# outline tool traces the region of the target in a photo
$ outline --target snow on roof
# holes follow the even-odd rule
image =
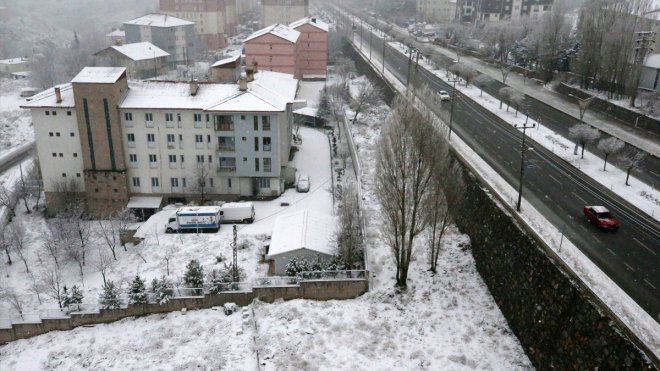
[[[114,83],[125,73],[126,69],[122,67],[86,67],[74,77],[74,79],[70,82],[75,83]]]
[[[318,109],[311,107],[304,107],[294,111],[294,113],[295,113],[307,116],[315,117],[317,114]]]
[[[111,37],[125,37],[125,31],[120,29],[116,29],[109,33],[104,36]]]
[[[250,208],[254,206],[252,202],[226,202],[228,203],[223,203],[221,206],[222,209],[245,208],[248,207]]]
[[[43,107],[54,108],[71,108],[75,107],[74,95],[71,82],[66,84],[57,85],[54,87],[48,89],[28,98],[28,103],[21,105],[21,108],[39,108]],[[60,89],[62,101],[58,103],[57,102],[54,88],[59,87]]]
[[[334,254],[334,247],[331,241],[334,235],[335,227],[335,219],[331,216],[327,215],[310,210],[303,210],[278,217],[275,222],[270,245],[268,252],[269,257],[301,249],[305,249],[329,255]]]
[[[241,56],[240,54],[235,54],[237,55],[230,56],[230,57],[219,60],[212,64],[211,67],[218,67],[227,64],[235,62],[239,60]]]
[[[119,46],[112,46],[111,48],[121,53],[127,57],[135,61],[146,60],[156,58],[169,56],[170,54],[161,49],[149,42],[140,42],[138,43],[134,43],[126,44]]]
[[[294,101],[298,81],[288,74],[266,71],[261,71],[255,74],[255,80],[248,83],[248,91],[240,91],[237,84],[199,84],[197,95],[191,96],[189,83],[181,82],[146,81],[129,81],[129,90],[125,98],[119,107],[123,109],[145,109],[149,108],[160,109],[170,108],[175,109],[188,109],[230,112],[243,112],[247,111],[264,112],[280,112],[286,110],[286,104]]]
[[[213,213],[217,213],[222,209],[218,206],[193,206],[191,207],[182,207],[178,209],[177,209],[176,213],[179,214],[192,214]]]
[[[162,197],[157,197],[135,196],[130,198],[128,203],[127,208],[132,209],[140,208],[151,209],[159,209],[162,201]]]
[[[318,18],[314,17],[306,17],[299,20],[292,22],[289,26],[294,29],[296,29],[301,26],[305,24],[309,24],[318,28],[326,32],[328,32],[329,28],[328,24],[324,22]]]
[[[29,62],[29,60],[30,59],[21,57],[19,58],[15,58],[0,60],[0,64],[4,64],[8,65],[19,64]]]
[[[165,14],[153,14],[149,14],[123,23],[125,24],[129,24],[145,26],[160,27],[170,27],[190,25],[194,25],[194,22],[188,21]]]
[[[285,25],[279,24],[274,24],[264,28],[255,32],[245,39],[244,43],[261,36],[267,34],[271,34],[293,43],[295,43],[300,36],[300,32],[289,27]]]
[[[644,64],[647,67],[660,69],[660,53],[656,53],[649,56]]]

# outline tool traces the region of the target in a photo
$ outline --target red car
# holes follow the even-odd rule
[[[593,222],[602,229],[611,230],[615,230],[619,228],[619,224],[615,217],[610,213],[608,209],[602,206],[585,206],[583,210],[585,216],[589,221]]]

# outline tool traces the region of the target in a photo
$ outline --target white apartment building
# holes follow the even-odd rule
[[[31,109],[39,158],[48,202],[63,179],[80,178],[91,211],[100,214],[107,211],[123,209],[133,196],[161,198],[168,202],[185,202],[199,199],[199,184],[202,179],[208,199],[229,200],[244,198],[279,196],[284,190],[285,174],[290,152],[293,116],[292,107],[299,82],[290,75],[266,71],[251,73],[242,82],[229,84],[146,81],[127,81],[124,68],[85,67],[72,83],[58,87],[61,97],[59,103],[53,88],[39,94],[22,107]]]

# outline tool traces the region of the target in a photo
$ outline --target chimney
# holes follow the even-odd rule
[[[311,18],[311,22],[314,23],[316,23],[316,18]]]
[[[238,82],[239,86],[239,90],[245,92],[243,91],[247,91],[247,78],[245,75],[241,74],[241,75]]]
[[[196,80],[191,80],[190,83],[190,94],[191,96],[195,96],[197,93],[199,89],[199,86]]]
[[[61,103],[62,101],[61,91],[59,87],[55,87],[54,89],[56,98],[56,103]]]
[[[252,67],[248,67],[247,69],[246,67],[246,76],[247,82],[251,82],[254,81],[254,70]]]
[[[125,43],[124,42],[122,38],[118,38],[116,39],[115,40],[115,46],[121,46]]]

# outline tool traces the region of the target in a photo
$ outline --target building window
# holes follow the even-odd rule
[[[52,157],[57,157],[57,154],[56,153],[52,153]]]
[[[173,121],[173,114],[171,113],[166,113],[165,116],[165,120],[166,122],[170,122]]]
[[[156,163],[157,161],[157,155],[155,154],[149,154],[149,162],[152,163]],[[136,163],[137,161],[137,155],[135,155]]]
[[[210,187],[214,187],[214,178],[209,178],[209,185]]]
[[[171,178],[171,186],[174,188],[178,188],[179,186],[179,179],[177,178]]]
[[[56,132],[56,137],[60,137],[60,132]]]
[[[255,151],[259,151],[259,139],[258,137],[254,137],[254,149]]]
[[[177,121],[180,122],[181,122],[181,114],[179,113],[177,113]]]
[[[187,187],[186,180],[185,176],[183,179],[182,177],[182,187],[185,188]]]
[[[198,165],[199,164],[205,163],[204,162],[204,155],[197,155],[196,157]]]
[[[148,122],[152,122],[153,120],[153,114],[151,113],[145,113],[145,121]]]
[[[59,157],[62,158],[63,157],[63,153],[59,153]]]
[[[257,182],[258,188],[262,189],[265,188],[270,188],[270,179],[268,178],[257,178]]]
[[[77,153],[73,153],[73,157],[76,158],[78,157]]]
[[[129,133],[128,135],[127,133],[127,140],[130,148],[131,144],[133,145],[131,146],[135,146],[135,135],[133,133]]]
[[[159,179],[156,177],[152,177],[151,179],[151,183],[152,187],[159,187]]]
[[[241,120],[245,120],[246,118],[246,116],[244,115],[242,115],[240,116]]]
[[[255,171],[260,171],[260,165],[259,158],[255,158]]]
[[[67,111],[67,116],[71,116],[72,115],[71,111]]]
[[[208,162],[211,163],[212,163],[212,160],[213,156],[212,155],[208,155]]]
[[[49,132],[49,136],[52,137],[54,136],[54,133],[53,132]]]
[[[74,132],[70,132],[70,137],[75,137],[75,133]]]
[[[52,115],[54,116],[58,113],[56,111],[52,111]]]
[[[140,186],[140,178],[138,177],[133,177],[132,179],[133,187],[139,188]]]
[[[66,173],[62,173],[62,177],[66,177],[67,176]]]
[[[228,188],[231,188],[232,186],[232,180],[230,177],[228,180]]]
[[[253,123],[255,132],[256,131],[258,131],[258,116],[255,115],[253,118]]]
[[[200,134],[196,135],[195,136],[195,142],[198,143],[203,143],[203,135],[198,135]]]
[[[271,166],[271,158],[263,158],[263,162],[264,172],[270,172],[272,171]]]
[[[80,178],[81,176],[81,174],[80,173],[76,173],[76,177]]]
[[[147,134],[147,141],[150,145],[151,144],[155,143],[155,134]]]
[[[233,123],[232,116],[228,115],[217,115],[219,116],[215,116],[215,130],[218,131],[233,131],[234,127]]]
[[[176,157],[176,155],[170,155],[172,154],[168,155],[169,161],[171,163],[175,163],[177,162]]]
[[[235,150],[235,138],[233,137],[218,137],[218,151],[234,152]]]
[[[167,137],[167,142],[168,146],[170,146],[174,145],[175,141],[175,135],[173,134],[167,134],[166,139]]]
[[[128,112],[125,112],[125,121],[130,121],[134,120],[132,118],[132,113]]]
[[[262,147],[263,151],[271,151],[271,138],[269,137],[263,137],[263,145]]]
[[[50,116],[50,111],[45,111],[46,116]]]
[[[184,155],[180,155],[180,162],[183,163],[184,163],[185,158]]]
[[[270,117],[268,116],[262,116],[262,130],[265,131],[269,131],[271,130],[271,126]]]
[[[202,124],[201,122],[202,120],[202,114],[197,113],[195,114],[194,115],[194,127],[197,128],[201,128]]]

